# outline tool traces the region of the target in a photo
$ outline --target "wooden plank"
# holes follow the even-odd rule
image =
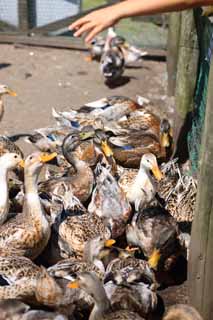
[[[193,106],[193,100],[197,77],[198,60],[199,58],[198,41],[197,32],[195,24],[195,20],[194,15],[192,10],[182,12],[181,22],[181,26],[178,57],[177,75],[176,84],[176,95],[175,93],[176,101],[176,108],[180,116],[184,119],[188,113],[192,110]]]
[[[177,69],[178,60],[179,46],[180,37],[181,25],[181,13],[179,12],[177,13],[173,13],[169,14],[169,30],[168,34],[167,51],[167,63],[168,83],[167,92],[169,96],[174,96],[175,94],[176,83]]]
[[[37,36],[30,37],[26,35],[18,34],[13,34],[7,35],[0,33],[0,43],[15,44],[20,44],[36,46],[51,47],[68,49],[72,49],[84,51],[87,50],[82,40],[70,37],[45,37],[37,35]]]
[[[212,271],[213,261],[213,198],[212,194],[213,176],[213,125],[212,127],[213,119],[213,60],[211,66],[208,90],[208,98],[206,112],[205,123],[202,143],[200,171],[195,217],[192,229],[191,248],[189,264],[189,270],[188,274],[189,280],[189,289],[190,303],[197,308],[203,317],[204,320],[213,320],[213,297],[212,293],[213,283],[213,275]]]

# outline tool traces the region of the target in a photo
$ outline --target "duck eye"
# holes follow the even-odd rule
[[[31,156],[30,155],[29,160],[32,160],[34,158]]]
[[[17,155],[14,155],[14,158],[17,159]]]

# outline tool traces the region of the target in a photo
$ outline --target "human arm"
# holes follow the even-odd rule
[[[117,23],[120,19],[134,16],[143,15],[148,15],[160,13],[165,12],[169,12],[182,10],[196,7],[203,6],[213,5],[213,0],[126,0],[103,9],[97,10],[79,19],[70,25],[70,30],[77,30],[74,34],[76,36],[80,36],[84,33],[87,33],[86,42],[90,42],[97,34],[109,27]]]

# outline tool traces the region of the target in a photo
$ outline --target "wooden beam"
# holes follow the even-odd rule
[[[167,51],[167,65],[168,83],[167,92],[169,96],[175,96],[176,81],[177,71],[178,58],[179,48],[180,35],[181,27],[181,13],[179,12],[177,13],[170,13],[169,16],[169,30],[168,34]]]
[[[87,50],[82,40],[76,38],[64,36],[52,37],[45,37],[37,35],[37,36],[30,37],[27,35],[12,33],[14,34],[6,34],[0,33],[0,43],[15,44],[20,44],[36,46],[51,47],[68,49],[72,49],[84,51]]]
[[[213,274],[212,270],[213,262],[213,196],[212,192],[213,180],[213,105],[213,62],[212,60],[209,80],[208,93],[208,98],[206,112],[201,154],[200,171],[197,200],[195,215],[195,219],[193,223],[192,232],[191,245],[188,276],[189,278],[189,289],[190,303],[197,308],[203,317],[204,320],[213,320],[213,297],[212,293],[213,283]]]
[[[177,70],[176,89],[176,108],[179,115],[184,119],[188,113],[192,110],[193,106],[194,93],[196,84],[197,76],[197,72],[199,55],[198,44],[198,39],[194,15],[192,9],[187,11],[182,12],[181,23],[180,39],[179,44],[179,54]]]

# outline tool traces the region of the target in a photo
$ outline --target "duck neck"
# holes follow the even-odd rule
[[[86,163],[78,158],[74,153],[70,153],[72,154],[69,154],[68,158],[69,162],[74,168],[77,174],[78,173],[84,172],[85,168],[87,168],[88,167]]]
[[[30,218],[31,216],[33,222],[42,229],[45,229],[49,227],[49,224],[45,216],[42,205],[41,204],[38,192],[38,188],[37,184],[38,180],[38,175],[36,174],[25,174],[25,204],[24,202],[25,207],[25,211]]]
[[[96,289],[94,297],[95,303],[92,311],[90,315],[89,320],[101,320],[105,314],[111,310],[111,305],[109,300],[102,285],[101,285],[97,288],[99,289]]]
[[[9,199],[8,184],[7,179],[8,181],[8,170],[5,168],[0,166],[0,191],[1,195],[0,200],[0,225],[2,225],[5,221],[7,218],[8,213],[9,209]]]
[[[3,117],[4,113],[4,106],[2,98],[2,95],[0,95],[0,122]]]

